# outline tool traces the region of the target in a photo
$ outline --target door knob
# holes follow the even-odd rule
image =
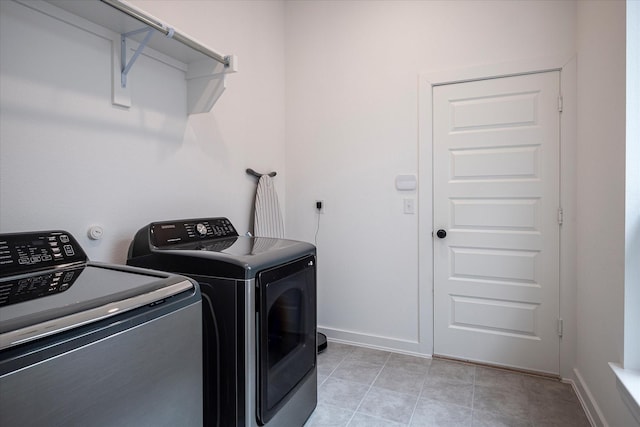
[[[445,238],[447,234],[447,232],[443,229],[439,229],[436,233],[437,237],[441,239]]]

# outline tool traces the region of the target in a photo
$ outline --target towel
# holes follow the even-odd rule
[[[277,194],[273,180],[269,175],[262,175],[259,180],[256,193],[255,206],[254,231],[255,236],[263,237],[284,238],[284,225]]]

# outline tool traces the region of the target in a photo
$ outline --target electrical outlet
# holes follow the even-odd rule
[[[315,205],[317,213],[322,214],[326,213],[325,212],[325,202],[322,200],[316,200]]]

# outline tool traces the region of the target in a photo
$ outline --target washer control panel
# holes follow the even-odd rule
[[[4,277],[18,274],[27,273],[80,262],[87,262],[86,255],[80,246],[69,232],[59,231],[48,231],[4,234],[0,234],[0,277]]]
[[[223,217],[207,218],[150,223],[150,236],[152,245],[156,247],[164,247],[182,243],[186,243],[208,239],[220,239],[232,237],[237,237],[238,233],[231,223],[229,219]]]

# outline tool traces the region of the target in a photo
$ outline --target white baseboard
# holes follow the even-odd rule
[[[610,427],[606,421],[602,412],[597,404],[595,399],[585,382],[577,367],[573,369],[575,377],[575,381],[572,379],[563,379],[563,382],[570,383],[573,387],[583,408],[588,419],[592,426],[597,427]]]
[[[422,357],[431,357],[431,354],[422,350],[420,342],[360,333],[318,326],[318,331],[326,335],[329,341],[337,342],[352,345],[369,348]]]

